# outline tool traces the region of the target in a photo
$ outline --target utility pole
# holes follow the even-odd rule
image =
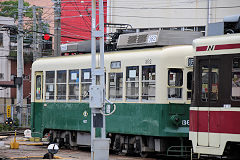
[[[37,35],[36,31],[37,33],[36,24],[36,7],[34,4],[33,9],[33,61],[34,61],[38,58],[37,47]]]
[[[61,51],[60,49],[61,37],[61,0],[54,0],[54,56],[59,56]]]
[[[17,117],[19,121],[19,125],[21,126],[21,112],[23,105],[23,78],[22,78],[24,66],[23,68],[23,0],[18,0],[18,27],[17,44],[17,80],[16,78],[17,86],[17,107],[19,108],[17,112]]]
[[[91,42],[91,54],[92,66],[91,71],[92,79],[92,83],[90,87],[90,98],[89,105],[91,109],[91,160],[108,160],[109,158],[109,145],[110,139],[106,137],[105,114],[104,116],[105,108],[105,84],[104,61],[104,17],[103,0],[99,0],[98,2],[99,6],[99,30],[97,30],[96,21],[96,0],[92,0],[92,19]],[[100,48],[100,63],[96,63],[96,39],[99,38]],[[100,128],[101,130],[101,137],[96,138],[96,128]],[[97,66],[97,64],[99,65],[101,66]]]
[[[38,23],[38,47],[37,58],[42,57],[42,48],[43,44],[42,35],[42,13],[40,10],[38,13],[38,19],[37,17]]]

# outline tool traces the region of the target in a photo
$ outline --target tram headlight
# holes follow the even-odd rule
[[[174,125],[179,126],[181,123],[181,117],[180,116],[176,114],[177,115],[172,115],[170,118],[170,119]]]

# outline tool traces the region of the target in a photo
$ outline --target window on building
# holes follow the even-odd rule
[[[156,78],[155,73],[156,75],[155,70],[155,65],[151,65],[149,66],[142,66],[142,100],[153,101],[155,100],[155,76]]]
[[[109,73],[109,99],[112,100],[122,100],[123,84],[123,73]]]
[[[0,47],[3,47],[3,33],[0,33]]]
[[[58,71],[57,72],[57,100],[66,100],[66,70],[60,70]]]
[[[45,99],[48,100],[54,100],[54,93],[55,87],[54,82],[55,84],[54,80],[55,82],[55,71],[46,71],[46,90]]]
[[[233,58],[232,71],[232,99],[234,100],[238,100],[239,102],[240,98],[240,59],[238,56],[237,58]]]
[[[69,70],[69,84],[68,82],[69,88],[69,100],[79,100],[79,70]]]
[[[168,98],[182,98],[182,93],[183,77],[183,73],[182,69],[171,68],[170,70],[169,68],[168,75]]]
[[[138,100],[139,94],[139,67],[137,66],[131,66],[126,68],[126,99],[129,100]]]
[[[89,90],[91,83],[91,69],[82,69],[81,72],[81,99],[84,100],[89,100]]]

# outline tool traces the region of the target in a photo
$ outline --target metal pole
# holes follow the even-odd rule
[[[101,32],[99,39],[100,37],[100,42],[99,40],[100,46],[100,68],[104,74],[104,15],[103,4],[103,0],[99,0],[99,24],[100,34]],[[100,85],[103,86],[103,100],[105,100],[105,75],[101,75],[103,76],[100,76]],[[105,120],[105,116],[103,116],[103,128],[101,130],[101,136],[102,138],[106,138],[106,131]],[[103,113],[105,111],[105,107],[103,107],[102,109]]]
[[[53,3],[55,3],[54,12],[55,17],[54,18],[54,56],[59,56],[61,51],[60,49],[61,37],[61,17],[60,19],[61,13],[61,0],[57,0]]]
[[[37,58],[37,34],[36,31],[37,33],[36,26],[36,7],[34,4],[33,9],[33,60],[34,62]]]
[[[104,159],[105,160],[109,159],[109,145],[110,139],[106,138],[106,134],[105,115],[103,114],[105,109],[105,85],[104,62],[104,17],[103,0],[98,0],[99,6],[99,30],[97,30],[96,21],[96,0],[92,0],[92,21],[91,44],[91,56],[92,63],[91,61],[92,66],[91,71],[92,71],[91,76],[92,74],[92,83],[90,87],[90,94],[89,105],[91,109],[91,160],[100,160]],[[99,38],[100,48],[100,59],[98,64],[96,61],[96,38]],[[96,128],[101,128],[101,137],[96,137]]]
[[[20,78],[22,83],[18,85],[17,86],[17,106],[19,106],[19,109],[17,113],[17,117],[19,121],[19,126],[21,126],[21,111],[23,104],[23,83],[22,79],[23,71],[23,0],[18,0],[18,27],[17,44],[17,77]]]

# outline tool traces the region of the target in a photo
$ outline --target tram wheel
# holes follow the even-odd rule
[[[140,155],[143,159],[144,158],[148,157],[149,153],[147,152],[141,152]]]

